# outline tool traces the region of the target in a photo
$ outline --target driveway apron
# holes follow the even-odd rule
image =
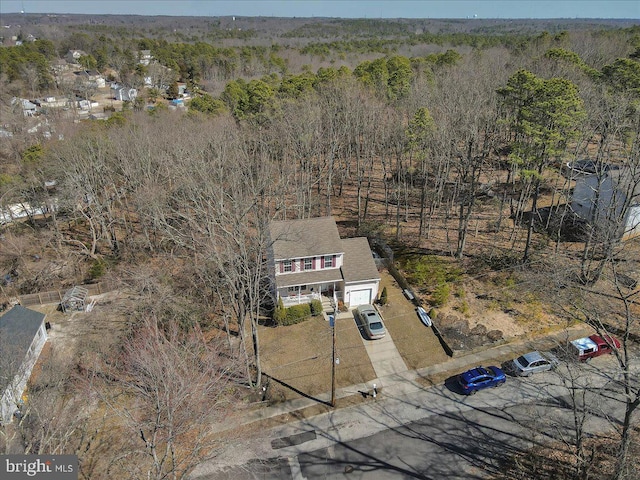
[[[363,338],[364,345],[371,362],[378,378],[401,373],[407,371],[407,367],[397,349],[388,330],[384,338],[376,340],[367,340]]]

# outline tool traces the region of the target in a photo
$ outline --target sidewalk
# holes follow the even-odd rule
[[[443,375],[452,376],[475,366],[499,363],[508,358],[514,358],[529,351],[537,349],[542,350],[549,349],[569,339],[574,339],[593,333],[592,329],[585,325],[578,325],[560,331],[543,338],[532,341],[516,341],[489,348],[464,355],[455,356],[442,363],[422,369],[396,373],[374,379],[369,383],[356,384],[336,390],[336,408],[340,408],[340,400],[354,395],[360,395],[364,392],[372,394],[374,383],[378,394],[384,398],[385,393],[391,395],[411,393],[426,388],[416,379],[442,378]],[[318,400],[329,404],[331,397],[330,391],[315,396],[316,400],[309,398],[299,398],[274,405],[247,412],[241,424],[246,425],[318,405]],[[221,431],[226,430],[226,426],[222,423],[217,430]]]

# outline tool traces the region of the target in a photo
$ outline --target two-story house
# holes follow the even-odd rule
[[[0,317],[0,393],[2,394],[0,402],[0,423],[6,423],[10,422],[25,389],[33,368],[47,339],[47,334],[45,326],[45,315],[16,304],[10,311]]]
[[[275,298],[282,299],[284,306],[308,302],[314,299],[332,299],[336,304],[339,300],[349,307],[372,303],[377,298],[380,279],[367,239],[363,237],[341,239],[333,216],[314,218],[271,222],[269,231],[270,239],[269,259],[272,269],[272,280]]]

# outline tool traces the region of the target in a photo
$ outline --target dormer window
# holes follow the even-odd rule
[[[292,262],[291,260],[284,260],[283,263],[283,271],[286,272],[292,272],[293,269]]]
[[[304,270],[313,270],[313,259],[311,258],[305,258],[304,261],[304,265],[303,263]]]
[[[333,266],[333,256],[325,256],[324,259],[324,267],[327,268],[332,268]]]

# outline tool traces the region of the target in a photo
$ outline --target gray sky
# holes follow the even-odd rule
[[[0,14],[24,11],[28,13],[132,14],[139,15],[200,16],[231,16],[322,17],[366,18],[471,18],[475,16],[479,18],[611,18],[640,19],[640,0],[435,0],[236,0],[232,1],[224,0],[0,0]]]

